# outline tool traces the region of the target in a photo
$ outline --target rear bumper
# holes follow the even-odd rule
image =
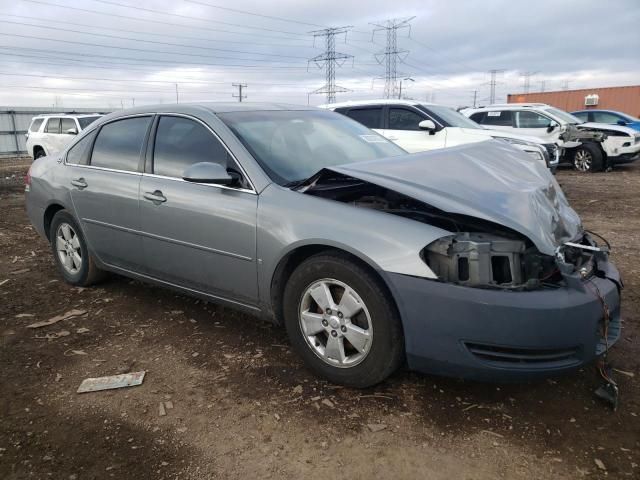
[[[620,314],[619,275],[609,262],[601,267],[609,278],[593,277],[586,282],[577,281],[577,286],[545,290],[521,292],[471,288],[397,274],[389,274],[391,287],[397,300],[403,323],[408,364],[411,369],[426,373],[495,382],[519,381],[571,371],[591,362],[616,342],[620,334]],[[596,286],[610,309],[610,321],[605,342],[603,327],[603,308],[596,294]]]

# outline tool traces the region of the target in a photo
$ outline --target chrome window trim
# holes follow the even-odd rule
[[[198,118],[191,115],[178,113],[166,113],[158,112],[156,115],[160,116],[158,123],[160,122],[162,116],[170,116],[186,118],[198,122],[208,130],[221,144],[239,168],[242,174],[247,180],[252,189],[235,188],[213,184],[206,184],[194,182],[185,182],[188,183],[196,183],[200,185],[209,185],[231,190],[250,192],[254,194],[257,194],[255,187],[249,176],[242,165],[238,160],[231,150],[217,133],[207,124]],[[144,176],[150,176],[169,179],[179,180],[184,182],[182,178],[159,175],[144,172]],[[155,150],[155,137],[153,145]]]
[[[152,174],[146,173],[142,173],[142,177],[156,178],[181,182],[189,184],[200,185],[210,187],[214,187],[222,189],[257,195],[257,193],[255,190],[240,188],[229,187],[225,185],[208,183],[204,183],[187,181],[181,178]]]
[[[97,170],[105,171],[115,173],[120,173],[139,176],[142,176],[142,173],[137,171],[133,171],[114,169],[109,168],[105,167],[100,167],[88,165],[66,163],[66,155],[65,158],[65,165],[82,168]]]

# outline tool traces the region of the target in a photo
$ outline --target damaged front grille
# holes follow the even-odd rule
[[[483,362],[492,364],[493,366],[514,368],[519,366],[523,368],[538,368],[542,369],[551,368],[555,368],[575,365],[580,362],[580,348],[578,347],[555,349],[536,349],[505,347],[493,345],[465,342],[465,346],[472,355]]]

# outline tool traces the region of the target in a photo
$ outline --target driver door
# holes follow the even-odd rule
[[[221,298],[251,305],[257,305],[256,221],[258,197],[226,147],[210,128],[195,118],[168,114],[159,116],[152,133],[147,164],[140,185],[140,216],[145,268],[146,272],[154,278]],[[192,164],[205,161],[220,163],[228,170],[232,170],[241,178],[234,186],[194,183],[182,180],[183,172]]]

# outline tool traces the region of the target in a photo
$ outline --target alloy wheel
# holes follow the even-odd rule
[[[576,151],[574,158],[574,165],[577,171],[586,172],[590,170],[592,165],[592,161],[593,159],[591,153],[584,149],[579,149],[581,150]]]
[[[56,248],[60,262],[65,270],[69,273],[74,275],[78,273],[82,267],[82,254],[80,240],[77,234],[71,225],[63,222],[58,227],[56,233]]]
[[[370,352],[373,336],[373,329],[370,315],[362,299],[355,290],[345,283],[335,279],[326,278],[317,281],[308,286],[303,293],[299,307],[299,320],[301,330],[308,345],[317,356],[326,363],[334,367],[345,368],[354,366],[362,362]]]

